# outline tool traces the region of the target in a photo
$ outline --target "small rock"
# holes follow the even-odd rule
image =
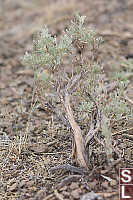
[[[117,181],[113,179],[110,183],[110,186],[114,186],[118,185],[118,182]]]
[[[71,182],[70,189],[72,189],[73,190],[78,188],[79,187],[78,183],[73,182],[72,184]]]
[[[80,197],[80,193],[82,192],[80,188],[77,189],[71,192],[72,197],[75,199],[79,199]]]
[[[103,198],[97,194],[93,192],[88,192],[90,193],[87,193],[80,198],[80,200],[103,200]]]

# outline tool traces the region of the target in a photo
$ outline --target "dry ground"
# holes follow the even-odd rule
[[[76,166],[72,157],[72,136],[70,128],[63,125],[52,112],[39,108],[31,112],[31,108],[33,89],[33,72],[30,66],[23,66],[20,60],[26,50],[31,48],[33,33],[38,30],[46,24],[52,33],[60,36],[62,31],[67,25],[76,10],[79,10],[81,14],[87,16],[87,24],[93,26],[100,35],[104,37],[105,43],[98,53],[102,64],[108,77],[110,77],[114,69],[113,66],[119,66],[119,62],[121,58],[133,58],[133,4],[132,0],[125,1],[123,0],[92,0],[86,0],[82,1],[76,0],[43,0],[33,0],[29,1],[23,0],[19,1],[15,0],[0,0],[0,141],[0,189],[0,199],[6,200],[9,199],[27,199],[42,200],[46,199],[55,200],[79,199],[84,194],[92,191],[101,195],[103,199],[107,199],[118,200],[119,167],[131,167],[133,163],[133,141],[127,137],[123,138],[122,134],[114,136],[114,139],[118,141],[117,145],[120,154],[124,153],[124,160],[116,160],[112,168],[105,165],[96,157],[88,174],[82,174],[74,170],[68,169],[63,169],[50,172],[50,168],[62,164],[68,164]],[[130,99],[133,99],[132,76],[130,82],[130,88],[128,88]],[[132,119],[126,126],[126,128],[132,128]],[[101,175],[112,178],[110,182]],[[119,131],[121,127],[117,126],[115,132]],[[132,130],[126,133],[132,135]],[[91,200],[95,198],[88,198]]]

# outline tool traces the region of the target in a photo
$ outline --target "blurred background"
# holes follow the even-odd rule
[[[20,0],[22,1],[14,0],[0,0],[0,47],[1,45],[0,53],[1,63],[3,59],[3,56],[9,57],[12,55],[13,57],[20,56],[28,47],[31,43],[30,41],[34,33],[39,30],[45,25],[47,25],[53,34],[60,35],[62,30],[66,27],[75,12],[78,11],[82,15],[87,15],[87,25],[92,26],[96,29],[98,33],[104,37],[105,41],[108,41],[107,48],[104,53],[107,53],[107,60],[119,54],[120,55],[128,56],[128,54],[133,54],[132,48],[133,38],[133,25],[132,21],[133,17],[133,0],[124,1],[126,0],[82,0],[84,1],[78,0]]]
[[[9,55],[12,50],[15,52],[17,47],[19,46],[26,48],[27,40],[29,44],[30,43],[29,39],[31,39],[32,34],[37,31],[45,25],[49,25],[48,26],[52,32],[58,36],[61,32],[66,26],[76,10],[82,15],[87,15],[87,24],[94,27],[97,31],[101,35],[105,36],[105,39],[109,40],[112,46],[116,48],[116,47],[121,48],[121,55],[123,50],[128,46],[128,51],[126,54],[130,53],[131,55],[132,51],[131,48],[133,41],[131,41],[131,35],[133,32],[133,25],[132,21],[133,17],[133,1],[131,0],[126,1],[124,0],[86,0],[81,1],[79,0],[22,0],[21,1],[15,0],[0,0],[0,46],[2,47],[0,51],[0,55],[5,54]],[[17,55],[21,48],[19,47],[19,50],[17,48]]]

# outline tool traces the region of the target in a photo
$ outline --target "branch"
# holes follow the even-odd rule
[[[65,96],[65,102],[64,102],[67,114],[68,119],[71,126],[73,130],[74,134],[74,141],[75,143],[74,148],[74,152],[77,163],[81,166],[87,168],[88,160],[86,151],[85,147],[85,143],[81,133],[81,130],[77,123],[75,122],[72,110],[70,104],[70,97],[68,93],[66,91]]]

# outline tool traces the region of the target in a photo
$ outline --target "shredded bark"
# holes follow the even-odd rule
[[[88,160],[86,151],[85,147],[85,143],[83,138],[82,135],[81,130],[77,123],[75,122],[72,110],[70,104],[70,97],[68,93],[66,91],[65,98],[65,106],[69,122],[73,130],[74,134],[74,155],[77,162],[81,167],[88,168]]]

